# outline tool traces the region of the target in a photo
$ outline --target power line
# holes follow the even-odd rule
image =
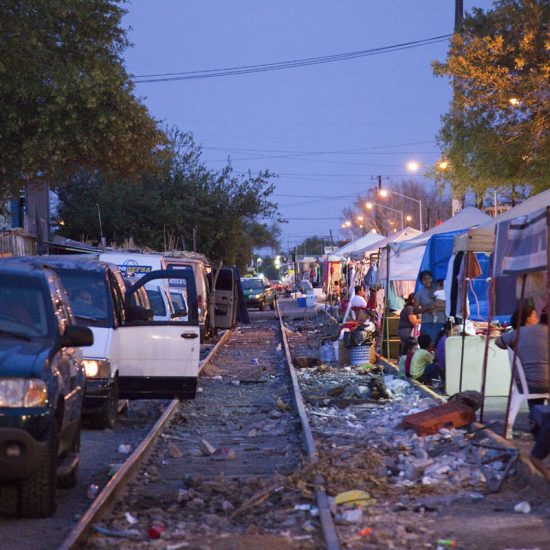
[[[134,77],[134,83],[148,83],[198,79],[229,76],[287,69],[342,61],[419,47],[447,41],[453,35],[447,34],[425,39],[409,42],[357,51],[310,58],[271,63],[194,71],[140,75]]]
[[[433,140],[428,141],[414,142],[399,144],[375,146],[359,148],[337,150],[321,151],[307,151],[289,150],[242,148],[226,147],[215,147],[201,146],[201,149],[207,150],[226,151],[230,151],[244,153],[250,152],[253,153],[274,153],[297,154],[309,155],[320,154],[360,153],[366,151],[373,151],[383,149],[389,149],[412,146],[419,145],[434,144]],[[367,153],[370,154],[386,154],[390,155],[395,154],[425,154],[418,152],[407,152],[399,151],[395,152],[374,153]],[[437,153],[437,151],[431,151],[424,153],[428,154]]]

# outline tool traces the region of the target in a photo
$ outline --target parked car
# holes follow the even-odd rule
[[[94,334],[94,345],[86,350],[84,358],[87,380],[82,412],[98,428],[115,427],[119,399],[163,399],[168,398],[191,399],[195,397],[199,363],[199,332],[197,303],[193,275],[188,273],[178,275],[186,281],[189,300],[189,312],[187,321],[177,319],[157,321],[150,319],[150,310],[132,303],[131,296],[159,280],[171,278],[168,270],[148,273],[136,280],[130,288],[126,290],[123,276],[118,267],[88,256],[59,256],[27,257],[19,260],[39,265],[46,265],[56,272],[67,290],[77,323],[91,328]]]
[[[252,277],[248,278],[241,278],[241,283],[246,301],[247,307],[258,307],[262,312],[267,305],[272,309],[275,309],[276,291],[270,284],[268,280],[260,277]]]
[[[82,404],[86,380],[80,347],[93,345],[93,334],[89,328],[76,325],[67,294],[59,278],[52,270],[13,261],[8,263],[0,263],[0,482],[16,483],[18,495],[18,512],[24,517],[46,517],[54,512],[56,505],[56,485],[71,486],[75,484],[80,458],[80,433]]]

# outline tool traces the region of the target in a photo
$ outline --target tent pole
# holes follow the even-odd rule
[[[484,352],[482,371],[482,379],[481,392],[482,398],[480,410],[480,422],[483,422],[486,385],[487,369],[490,338],[490,328],[493,317],[494,301],[495,298],[494,293],[494,266],[491,274],[489,288],[489,301],[488,299],[489,306],[487,324],[487,329]]]
[[[461,353],[460,367],[459,382],[459,392],[463,391],[462,390],[464,358],[465,341],[466,337],[465,328],[467,317],[466,311],[467,303],[468,281],[467,275],[469,270],[469,252],[467,252],[465,256],[464,276],[463,287],[462,314],[462,324],[463,328],[462,332]]]
[[[550,205],[547,208],[547,266],[546,272],[547,286],[546,308],[547,316],[550,312]],[[548,353],[549,387],[549,394],[550,392],[550,331],[547,340]]]
[[[511,376],[507,404],[504,421],[504,426],[503,437],[506,438],[508,426],[508,419],[511,403],[511,396],[514,380],[517,358],[517,353],[521,324],[521,320],[523,316],[525,291],[527,274],[523,274],[522,279],[521,293],[518,314],[518,327],[512,327],[516,332],[514,341],[513,360],[512,358]]]
[[[388,315],[389,317],[389,291],[390,277],[389,273],[390,261],[390,253],[389,244],[386,247],[387,254],[386,265],[386,281],[385,298],[385,302],[384,323],[386,331],[385,337],[386,343],[386,358],[390,359],[389,322]]]

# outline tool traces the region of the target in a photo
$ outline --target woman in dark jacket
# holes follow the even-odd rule
[[[398,329],[398,335],[400,339],[400,355],[407,354],[406,345],[406,341],[412,336],[412,332],[415,327],[420,324],[420,322],[415,313],[415,298],[414,294],[410,294],[406,300],[405,305],[400,314]]]

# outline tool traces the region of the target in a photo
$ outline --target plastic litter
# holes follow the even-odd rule
[[[358,533],[358,535],[363,536],[368,536],[372,534],[372,528],[367,527],[363,529],[361,529]]]
[[[130,525],[134,525],[138,523],[138,519],[128,512],[126,512],[125,515],[126,520]]]
[[[528,514],[531,512],[531,505],[526,501],[522,501],[520,502],[514,506],[514,512]]]
[[[97,525],[93,525],[93,529],[97,532],[104,535],[113,537],[130,538],[140,539],[142,536],[138,529],[122,530],[118,530],[108,529]]]
[[[312,509],[312,505],[310,504],[298,504],[294,506],[293,510],[296,511],[308,511]]]
[[[158,525],[153,525],[148,531],[148,537],[151,539],[159,539],[166,528],[162,525],[160,525],[156,524]]]
[[[456,539],[439,539],[435,541],[437,545],[446,548],[455,548],[457,547],[457,543]]]
[[[114,476],[118,470],[123,465],[120,463],[113,463],[115,464],[110,464],[110,469],[108,475],[110,478]]]
[[[365,506],[374,502],[374,500],[368,492],[360,490],[351,490],[345,492],[339,493],[335,498],[335,502],[337,505],[342,504],[350,504],[358,506]]]
[[[354,508],[356,509],[346,510],[341,514],[341,518],[343,522],[348,523],[358,523],[362,521],[363,517],[363,510],[360,508]]]
[[[99,486],[96,484],[92,484],[88,487],[87,491],[86,496],[89,500],[94,500],[96,497],[99,491]]]
[[[120,444],[118,448],[118,452],[122,454],[128,454],[131,452],[132,448],[133,447],[129,444]]]

